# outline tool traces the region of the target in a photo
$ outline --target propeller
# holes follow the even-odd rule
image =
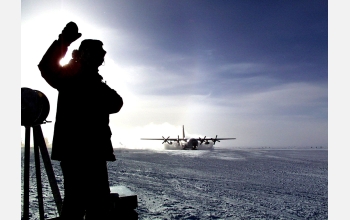
[[[210,139],[213,141],[213,145],[215,145],[215,142],[219,142],[221,141],[217,140],[217,134],[216,136],[213,140],[213,138]]]
[[[169,136],[166,138],[165,139],[163,135],[162,138],[165,140],[161,143],[163,144],[166,143],[170,144],[168,141],[168,139],[171,137]]]
[[[177,138],[177,142],[179,145],[179,134]]]
[[[200,146],[206,139],[205,140],[206,136],[205,135],[203,139],[202,140],[199,136]]]

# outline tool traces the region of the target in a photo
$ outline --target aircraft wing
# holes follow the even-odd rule
[[[180,140],[181,141],[185,141],[186,139],[179,138],[181,139],[173,138],[163,138],[165,139],[162,138],[141,138],[141,140],[163,140],[167,139],[165,140],[171,141],[175,141]]]
[[[216,138],[216,140],[232,140],[237,138]]]
[[[216,141],[220,142],[220,140],[233,140],[237,138],[194,138],[198,141],[201,142],[208,141],[212,141],[216,142]],[[160,140],[162,140],[161,138]],[[169,140],[171,140],[170,138]]]
[[[162,144],[167,143],[171,144],[171,141],[175,141],[179,143],[179,141],[185,141],[188,139],[181,138],[177,137],[179,138],[170,138],[170,137],[169,135],[166,139],[163,135],[162,138],[141,138],[141,140],[163,140]]]
[[[217,142],[220,142],[220,140],[233,140],[237,138],[217,138],[217,134],[215,138],[207,138],[206,136],[203,138],[197,138],[197,142],[198,140],[201,145],[204,141],[204,143],[208,143],[208,141],[212,141],[214,145],[216,141]]]

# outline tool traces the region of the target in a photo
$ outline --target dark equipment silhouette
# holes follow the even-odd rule
[[[46,96],[41,92],[37,90],[33,90],[29,88],[23,87],[21,90],[21,125],[25,127],[25,142],[23,188],[23,209],[22,220],[29,220],[29,191],[30,187],[29,183],[30,171],[29,173],[30,163],[30,136],[31,128],[33,129],[35,166],[36,172],[37,192],[39,215],[39,220],[45,220],[44,203],[43,198],[40,164],[40,154],[41,154],[44,165],[52,192],[59,216],[61,215],[62,205],[63,204],[61,196],[54,173],[49,155],[42,132],[41,125],[50,122],[46,120],[50,109],[50,105]],[[109,219],[138,219],[138,213],[133,209],[137,208],[137,196],[124,186],[114,186],[110,195],[111,203],[109,214]],[[52,218],[51,220],[59,220],[60,216],[56,218]]]
[[[29,88],[25,87],[21,88],[21,125],[24,126],[31,126],[36,124],[40,124],[44,123],[45,120],[49,113],[50,109],[49,101],[48,100],[46,96],[41,92],[37,90],[33,90]]]
[[[37,187],[38,204],[40,220],[44,220],[44,213],[42,189],[41,181],[40,158],[39,151],[40,151],[49,182],[54,198],[58,212],[59,214],[62,206],[62,201],[60,193],[53,170],[50,158],[47,149],[41,128],[41,124],[47,123],[46,118],[48,116],[50,108],[49,102],[46,96],[40,91],[27,88],[21,88],[21,125],[25,127],[25,142],[24,163],[23,192],[24,190],[23,201],[23,213],[22,220],[29,220],[29,179],[30,157],[30,130],[33,129],[35,163]]]

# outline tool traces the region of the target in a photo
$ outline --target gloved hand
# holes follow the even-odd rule
[[[78,26],[73,22],[69,22],[62,31],[62,32],[59,36],[59,40],[61,40],[61,42],[67,46],[68,46],[73,42],[79,38],[80,38],[82,34],[80,33],[78,33]]]

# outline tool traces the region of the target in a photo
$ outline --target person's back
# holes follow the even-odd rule
[[[113,160],[113,155],[112,146],[109,141],[111,137],[111,132],[109,126],[109,115],[118,112],[122,104],[122,100],[116,92],[108,87],[102,80],[101,76],[97,73],[89,75],[86,71],[83,71],[81,76],[58,89],[59,93],[57,104],[57,109],[55,129],[53,145],[52,159],[56,159],[60,160],[68,157],[72,157],[78,159],[83,156],[86,158],[91,157],[94,159],[100,158],[106,160]],[[92,149],[98,142],[100,145],[98,151]],[[81,145],[85,146],[83,151],[76,147]]]
[[[102,42],[98,40],[83,40],[78,50],[73,51],[73,59],[65,66],[60,66],[59,61],[65,54],[70,43],[74,41],[81,36],[76,25],[70,22],[46,52],[38,66],[42,75],[49,84],[59,92],[57,103],[56,117],[51,158],[60,161],[64,177],[65,196],[62,213],[63,218],[73,218],[80,219],[83,215],[84,211],[100,215],[108,207],[109,189],[106,161],[115,161],[111,139],[111,131],[109,125],[109,114],[118,113],[123,104],[122,98],[111,88],[102,82],[102,77],[98,73],[98,67],[103,63],[105,52],[102,47]],[[90,200],[85,196],[91,196]]]

